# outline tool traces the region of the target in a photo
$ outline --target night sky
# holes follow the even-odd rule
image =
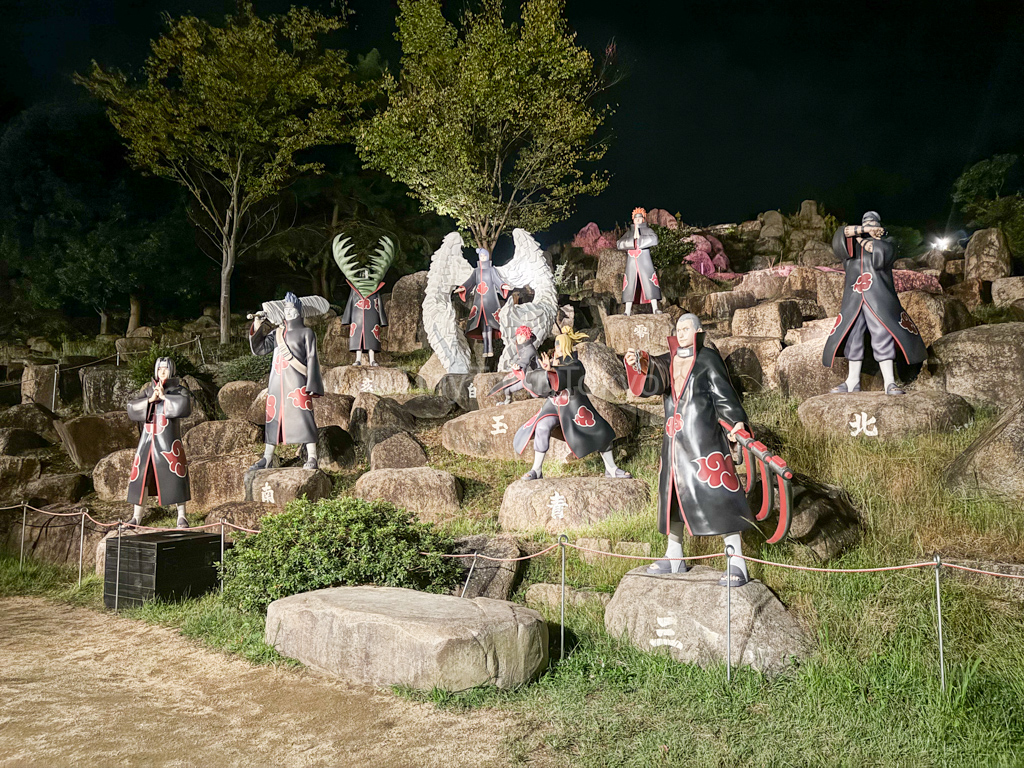
[[[677,2],[615,3],[569,0],[567,13],[581,43],[597,53],[614,37],[627,78],[610,94],[618,109],[609,122],[614,141],[604,164],[614,174],[610,188],[598,198],[581,200],[574,218],[554,230],[565,236],[592,219],[605,227],[626,219],[633,205],[667,208],[694,225],[739,221],[771,207],[793,212],[804,197],[820,199],[838,215],[856,219],[865,208],[877,208],[888,222],[914,225],[929,231],[945,228],[950,215],[949,188],[966,165],[994,154],[1024,151],[1024,22],[1024,4],[1017,2],[844,3],[832,2]],[[5,31],[0,74],[0,123],[37,101],[83,98],[69,78],[73,71],[85,71],[90,60],[136,70],[161,27],[160,11],[216,17],[233,6],[220,0],[6,0],[0,5]],[[378,47],[395,68],[400,57],[393,38],[395,6],[386,0],[352,0],[353,26],[342,41],[354,53]],[[262,12],[282,10],[286,3],[257,1]]]

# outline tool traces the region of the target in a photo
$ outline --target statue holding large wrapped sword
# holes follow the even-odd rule
[[[762,511],[756,517],[763,520],[770,510],[772,493],[768,472],[776,473],[782,493],[780,527],[770,541],[776,541],[787,531],[790,511],[788,483],[792,476],[784,462],[750,437],[747,415],[720,356],[715,349],[704,348],[701,321],[692,314],[683,314],[676,323],[676,336],[669,338],[669,353],[654,357],[634,349],[628,349],[624,360],[631,393],[638,396],[663,395],[665,418],[659,487],[659,528],[669,539],[665,557],[648,568],[651,574],[686,572],[682,547],[683,530],[694,536],[724,535],[726,549],[731,554],[721,586],[742,586],[750,579],[742,556],[741,533],[755,525],[745,492],[754,480],[750,456],[758,460],[764,482]],[[746,487],[737,476],[729,445],[738,441],[742,444],[747,466]]]

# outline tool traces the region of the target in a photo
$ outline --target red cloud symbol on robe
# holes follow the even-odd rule
[[[476,292],[481,295],[485,295],[489,290],[489,288],[486,282],[481,282],[477,284]]]
[[[737,492],[740,487],[731,456],[725,456],[720,452],[714,452],[709,455],[693,460],[699,467],[697,479],[714,489],[722,487],[731,492]]]
[[[370,301],[364,298],[357,301],[355,305],[358,309],[365,310],[370,309]]]
[[[187,471],[183,447],[181,440],[175,440],[172,444],[170,451],[162,451],[161,454],[168,463],[171,472],[181,478],[185,477]]]
[[[380,330],[381,326],[379,325],[375,325],[372,330],[372,333],[379,342],[380,338]]]
[[[470,313],[470,318],[475,317],[479,310],[477,306],[474,304],[471,308]]]
[[[265,413],[265,418],[267,423],[271,422],[275,418],[276,412],[276,397],[273,395],[268,395],[266,402]]]
[[[289,364],[287,360],[281,355],[276,355],[273,362],[273,368],[274,372],[280,375],[283,371],[287,369]]]
[[[306,385],[293,390],[288,393],[287,397],[297,409],[312,411],[312,396],[308,391]]]
[[[902,311],[899,324],[907,331],[916,335],[920,335],[917,327],[913,320],[905,310]]]
[[[569,394],[568,390],[563,390],[552,400],[556,406],[564,406],[568,404],[569,400]]]
[[[830,336],[835,333],[835,332],[839,327],[842,322],[843,318],[841,312],[837,317],[835,322],[832,328],[829,333]]]
[[[354,336],[356,334],[357,330],[357,324],[353,322],[350,326],[349,332],[350,336]]]
[[[624,291],[627,287],[628,283],[628,279],[626,275],[624,273],[623,280],[623,285],[622,287]]]
[[[145,424],[145,431],[152,435],[157,435],[161,434],[169,423],[167,418],[161,413],[156,415],[153,422]]]
[[[667,419],[665,425],[665,431],[668,436],[673,437],[676,432],[682,430],[683,426],[683,420],[681,414],[676,413],[675,415]]]
[[[873,280],[871,273],[862,273],[858,278],[852,287],[852,290],[862,294],[871,288]]]
[[[596,423],[593,412],[585,406],[581,405],[578,409],[576,414],[572,420],[580,427],[593,427]]]
[[[656,286],[660,286],[660,283],[658,282],[658,278],[656,274],[652,274],[651,280],[652,284]]]
[[[138,479],[139,475],[140,463],[140,456],[137,452],[133,461],[132,468],[129,480],[131,483]]]

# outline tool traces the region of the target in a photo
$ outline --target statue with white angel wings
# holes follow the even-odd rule
[[[485,355],[489,356],[493,337],[512,340],[518,327],[525,325],[533,330],[535,344],[539,346],[549,334],[558,310],[557,295],[552,272],[537,241],[525,229],[513,229],[515,252],[512,261],[500,267],[495,267],[484,249],[480,249],[480,266],[473,268],[463,256],[463,240],[458,232],[449,233],[431,259],[423,308],[423,320],[430,345],[448,373],[464,374],[470,372],[471,353],[467,340],[458,328],[452,298],[454,292],[471,305],[467,334],[484,339]],[[506,343],[497,366],[498,371],[510,371],[517,356],[514,345]],[[532,301],[519,304],[506,300],[513,289],[528,287],[535,293]]]

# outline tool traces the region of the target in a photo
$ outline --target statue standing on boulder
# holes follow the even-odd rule
[[[524,389],[524,380],[527,373],[540,367],[533,331],[529,326],[523,325],[516,330],[516,340],[517,346],[514,361],[512,365],[512,375],[506,377],[492,388],[489,394],[493,395],[500,391],[504,390],[504,400],[501,404],[510,405],[513,393]]]
[[[577,459],[598,451],[605,464],[605,478],[631,478],[630,474],[618,468],[614,462],[612,445],[615,435],[613,428],[599,414],[585,393],[584,380],[586,371],[573,349],[574,344],[587,336],[573,332],[570,326],[565,326],[555,340],[555,351],[553,361],[545,352],[540,359],[540,369],[527,372],[523,380],[524,387],[532,396],[548,398],[539,412],[519,428],[514,437],[513,445],[517,453],[521,454],[532,437],[535,451],[533,468],[520,479],[533,480],[542,478],[542,465],[552,437],[563,439]]]
[[[632,227],[617,243],[618,250],[627,252],[626,266],[623,282],[622,300],[625,305],[625,315],[630,315],[634,302],[651,303],[653,315],[658,313],[658,302],[661,298],[660,286],[649,249],[658,244],[658,237],[646,223],[646,211],[639,207],[632,211]]]
[[[676,336],[668,339],[669,353],[654,357],[643,351],[628,349],[624,360],[630,391],[638,396],[662,395],[665,415],[659,486],[659,529],[668,535],[669,541],[665,558],[650,565],[649,574],[686,572],[682,549],[682,532],[697,536],[724,536],[726,545],[736,555],[742,555],[741,532],[754,526],[754,520],[733,462],[729,445],[746,425],[747,417],[721,357],[716,350],[704,347],[701,322],[694,314],[683,314],[676,323]],[[721,586],[741,586],[748,581],[747,569],[741,557],[731,557]],[[720,420],[733,425],[727,434]]]
[[[847,380],[833,389],[833,393],[860,392],[860,376],[865,355],[865,334],[870,337],[871,351],[882,372],[886,394],[895,395],[905,394],[895,382],[894,365],[898,351],[909,366],[926,360],[927,352],[916,325],[900,303],[893,283],[892,268],[897,251],[881,225],[879,213],[870,210],[862,217],[862,225],[840,227],[834,235],[832,244],[836,257],[842,261],[846,274],[843,299],[839,314],[824,347],[822,362],[825,367],[832,367],[837,356],[844,356],[850,365]]]
[[[127,500],[134,505],[134,513],[129,522],[134,525],[141,525],[145,495],[155,496],[158,506],[177,505],[177,528],[187,528],[186,502],[190,500],[190,487],[187,462],[181,437],[180,420],[191,415],[191,395],[175,376],[175,365],[170,357],[160,357],[155,362],[153,380],[147,384],[138,397],[127,401],[127,412],[130,419],[140,425],[140,438],[133,461],[128,487]]]
[[[265,454],[249,470],[266,469],[276,465],[275,449],[278,444],[305,444],[307,458],[303,469],[318,469],[317,444],[318,434],[313,411],[313,398],[325,394],[318,357],[315,332],[304,324],[303,318],[322,314],[330,308],[326,299],[316,296],[300,298],[288,291],[283,301],[264,302],[262,312],[256,313],[249,334],[251,352],[257,355],[273,355],[266,405]],[[265,326],[264,319],[278,326],[272,330]]]
[[[345,276],[351,291],[340,322],[349,325],[349,350],[356,353],[355,365],[362,365],[362,355],[364,351],[368,353],[371,367],[378,365],[374,358],[376,352],[381,351],[380,330],[388,325],[380,292],[385,285],[383,278],[394,260],[394,243],[389,237],[382,237],[376,250],[370,258],[370,266],[361,268],[356,265],[354,257],[347,255],[352,247],[351,239],[338,235],[332,243],[335,261]]]

